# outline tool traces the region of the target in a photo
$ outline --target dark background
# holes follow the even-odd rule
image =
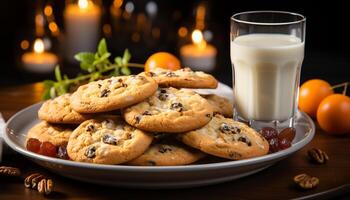
[[[226,83],[231,84],[230,46],[229,39],[230,16],[237,12],[251,10],[281,10],[301,13],[307,17],[306,52],[302,70],[302,81],[312,78],[322,78],[333,84],[349,81],[350,74],[349,66],[350,62],[349,55],[349,38],[348,23],[349,15],[346,10],[348,6],[338,1],[316,1],[290,0],[261,0],[229,1],[210,0],[204,2],[207,6],[206,28],[212,31],[214,37],[211,43],[218,48],[217,66],[214,72],[218,79]],[[19,69],[18,59],[20,54],[19,43],[23,36],[33,33],[33,13],[39,1],[29,0],[14,1],[6,0],[1,2],[0,9],[0,40],[1,48],[0,86],[20,84],[39,81],[45,78],[52,78],[52,74],[40,75],[24,72]],[[146,39],[138,43],[132,43],[125,39],[129,35],[114,33],[111,37],[107,37],[109,47],[114,56],[120,54],[125,48],[129,48],[133,56],[132,61],[142,63],[146,60],[149,55],[160,50],[168,51],[178,55],[178,48],[182,44],[177,35],[177,31],[180,26],[193,27],[194,21],[194,9],[201,1],[176,0],[172,1],[156,0],[158,7],[157,17],[153,20],[153,24],[159,28],[161,35],[158,40],[151,42]],[[54,5],[54,13],[58,24],[62,27],[62,13],[64,6],[64,0],[49,1]],[[63,71],[71,75],[76,75],[79,66],[69,64],[62,60]],[[145,4],[149,1],[141,0],[134,0],[135,6],[135,13],[143,13]],[[105,11],[113,0],[107,0],[103,2]],[[108,22],[109,18],[106,13],[102,19]]]

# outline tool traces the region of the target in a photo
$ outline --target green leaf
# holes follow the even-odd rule
[[[126,66],[127,67],[122,67],[121,69],[121,73],[125,75],[130,75],[131,73],[130,69]]]
[[[93,63],[94,59],[95,60],[94,54],[89,52],[82,52],[77,54],[73,57],[78,61],[80,62],[91,63],[89,64]]]
[[[131,55],[128,49],[125,49],[123,56],[123,60],[124,58],[126,62],[129,62],[131,58]]]
[[[108,53],[106,41],[103,37],[103,39],[101,39],[98,45],[98,54],[102,56],[103,55],[107,53]]]
[[[98,59],[93,62],[92,65],[96,66],[96,65],[101,63],[105,61],[107,61],[108,57],[110,57],[111,54],[107,52],[107,53],[104,54]]]
[[[101,73],[97,72],[92,74],[91,73],[90,81],[94,81],[100,77],[101,77]]]
[[[95,71],[96,70],[94,65],[90,64],[92,63],[81,62],[80,64],[80,68],[83,70],[90,72],[90,73]]]
[[[57,81],[62,81],[62,77],[60,69],[61,68],[57,65],[55,68],[55,76]]]
[[[122,58],[120,57],[116,57],[115,60],[115,64],[116,62],[117,66],[120,66],[118,67],[122,66]]]

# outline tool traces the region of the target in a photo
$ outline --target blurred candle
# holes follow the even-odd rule
[[[65,38],[66,48],[65,48],[67,59],[70,61],[74,61],[74,55],[79,52],[83,51],[87,51],[94,52],[98,42],[100,22],[101,16],[101,11],[98,5],[95,5],[92,1],[88,0],[80,0],[74,4],[67,4],[64,14],[66,33],[66,40]]]
[[[58,61],[58,59],[56,55],[52,53],[46,52],[45,53],[44,42],[40,39],[36,39],[34,43],[34,51],[25,53],[22,55],[22,59],[23,65],[26,70],[38,73],[47,73],[53,71],[54,68]]]
[[[215,63],[217,51],[215,47],[209,44],[204,40],[202,32],[199,30],[194,30],[192,33],[192,44],[184,45],[184,46],[180,48],[180,53],[182,61],[183,66],[189,67],[195,70],[210,71],[215,67]]]

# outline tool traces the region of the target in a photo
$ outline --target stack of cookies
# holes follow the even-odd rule
[[[218,82],[214,77],[203,72],[194,72],[187,68],[174,71],[161,69],[136,75],[114,77],[89,83],[81,86],[72,94],[66,94],[51,100],[45,101],[37,114],[42,121],[31,129],[28,134],[28,138],[34,138],[43,142],[47,141],[57,146],[65,146],[70,159],[74,161],[105,164],[152,165],[163,166],[192,164],[208,154],[227,159],[236,160],[259,156],[267,154],[269,149],[268,143],[259,133],[242,123],[232,120],[232,105],[227,99],[214,95],[200,95],[188,88],[216,88]]]

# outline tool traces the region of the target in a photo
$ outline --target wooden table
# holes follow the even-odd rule
[[[234,181],[216,185],[197,188],[186,189],[162,190],[140,190],[116,188],[85,183],[65,178],[48,172],[43,168],[35,164],[19,154],[6,154],[1,165],[9,165],[20,167],[23,172],[23,176],[31,172],[37,171],[49,173],[53,178],[56,185],[55,192],[47,197],[52,199],[73,198],[96,199],[94,198],[133,199],[224,199],[278,199],[301,198],[305,199],[310,198],[327,198],[338,197],[345,199],[350,196],[350,137],[336,137],[328,135],[323,132],[318,127],[316,135],[312,142],[301,150],[288,158],[269,168],[251,176]],[[19,110],[39,101],[43,88],[41,84],[32,84],[8,88],[0,88],[0,111],[6,120]],[[39,199],[44,197],[34,190],[26,189],[23,185],[23,178],[9,178],[0,177],[0,199]],[[293,183],[292,177],[301,173],[307,173],[311,175],[319,177],[320,183],[317,188],[307,191],[298,190]],[[316,165],[309,162],[306,155],[307,150],[312,147],[317,147],[327,152],[330,157],[330,161],[324,165]]]

